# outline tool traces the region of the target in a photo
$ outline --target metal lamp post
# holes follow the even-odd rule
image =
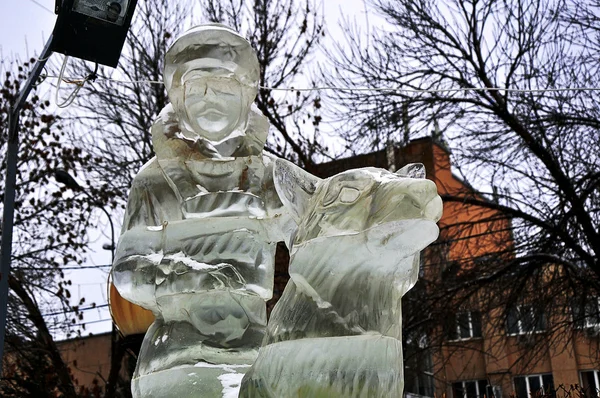
[[[2,224],[2,233],[0,245],[0,363],[2,363],[6,325],[8,298],[8,289],[12,248],[12,244],[17,165],[18,142],[18,132],[20,111],[36,81],[39,77],[43,69],[47,59],[52,53],[51,47],[52,43],[52,35],[43,50],[41,56],[34,66],[33,69],[9,114],[9,131],[8,135],[4,202]],[[2,370],[0,366],[0,376]]]
[[[124,42],[131,23],[137,0],[56,0],[55,12],[59,15],[52,33],[9,113],[9,129],[8,133],[5,188],[0,249],[0,363],[2,363],[7,315],[8,293],[8,284],[11,260],[18,150],[18,132],[20,111],[52,52],[56,52],[113,67],[117,66]]]

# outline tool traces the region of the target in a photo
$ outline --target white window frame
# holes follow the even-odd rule
[[[595,388],[595,395],[598,395],[600,391],[600,372],[597,370],[591,369],[593,370],[580,370],[579,373],[579,379],[580,385],[583,389],[583,380],[582,373],[587,372],[593,372],[594,374]]]
[[[464,341],[474,339],[480,339],[483,337],[483,330],[481,330],[482,336],[474,336],[473,317],[472,315],[474,311],[463,311],[455,314],[455,318],[456,338],[454,339],[450,339],[447,341]],[[468,315],[469,337],[461,337],[461,331],[459,319],[459,315],[467,313]],[[480,324],[481,322],[481,314],[480,317]],[[479,326],[483,329],[482,325]]]
[[[532,305],[528,305],[520,305],[515,307],[518,315],[517,320],[517,327],[518,331],[515,333],[510,333],[507,329],[507,336],[518,336],[530,334],[545,333],[545,327],[541,330],[532,330],[528,331],[523,329],[523,323],[521,314],[524,308],[528,308],[533,320],[537,321],[534,310],[536,308]],[[534,328],[537,326],[534,324]],[[508,330],[508,324],[507,327]]]
[[[600,319],[596,322],[590,322],[591,318],[590,314],[586,313],[587,307],[588,306],[584,306],[584,318],[585,320],[583,328],[596,328],[600,327]],[[600,311],[600,297],[596,297],[596,307],[597,311]]]
[[[540,387],[541,390],[543,394],[547,394],[546,393],[545,389],[544,391],[543,376],[547,375],[551,375],[553,377],[552,373],[543,373],[541,374],[535,374],[525,375],[515,376],[513,379],[513,386],[515,393],[515,395],[517,391],[515,379],[518,378],[524,378],[525,380],[526,385],[526,389],[528,396],[532,398],[532,392],[530,387],[529,378],[533,377],[537,377],[539,381]]]
[[[475,384],[476,396],[480,398],[483,398],[486,394],[487,391],[480,392],[479,389],[479,382],[483,380],[484,380],[489,383],[486,379],[476,379],[478,380],[473,380],[457,381],[452,383],[452,384],[461,383],[462,385],[463,397],[454,397],[454,390],[453,393],[453,398],[466,398],[467,396],[467,392],[466,383],[473,383]]]

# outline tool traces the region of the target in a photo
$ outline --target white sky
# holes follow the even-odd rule
[[[5,59],[19,58],[23,60],[40,54],[53,29],[56,17],[53,13],[55,0],[0,0],[0,58]],[[86,299],[86,306],[93,302],[99,305],[106,304],[107,278],[108,270],[86,270],[70,271],[67,275],[73,282],[72,292],[74,304],[84,295]],[[360,21],[364,18],[365,8],[362,0],[322,0],[328,34],[329,38],[339,37],[341,30],[337,27],[342,13]],[[90,232],[93,250],[89,256],[88,265],[98,265],[110,263],[110,253],[101,249],[103,243],[110,243],[110,230],[105,215],[98,209],[94,217],[99,222],[99,229]],[[88,324],[85,332],[102,333],[110,330],[111,325],[109,311],[105,308],[95,310],[85,311],[84,322],[94,322]],[[113,219],[117,236],[120,230],[121,217],[116,215]],[[54,96],[47,94],[49,101],[54,102]]]
[[[55,0],[0,0],[0,57],[4,59],[13,59],[18,58],[23,60],[39,55],[51,34],[56,18],[53,11]],[[73,281],[71,292],[75,305],[81,296],[86,298],[86,306],[94,302],[98,305],[106,304],[106,282],[108,269],[100,270],[87,270],[70,271],[65,275]],[[90,238],[93,243],[94,252],[90,253],[90,258],[87,265],[106,264],[110,263],[110,253],[101,249],[102,244],[110,242],[110,231],[105,215],[98,209],[93,215],[100,226],[99,230],[90,231]],[[90,322],[110,318],[108,310],[104,309],[84,311],[84,322]],[[87,325],[86,332],[100,333],[110,330],[111,322],[104,321]],[[54,97],[48,93],[43,95],[53,102]]]
[[[23,59],[29,56],[40,53],[53,28],[56,17],[53,12],[54,6],[54,0],[0,0],[0,44],[1,54],[3,58],[12,57],[17,55]]]

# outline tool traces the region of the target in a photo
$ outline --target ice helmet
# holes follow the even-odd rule
[[[165,86],[168,92],[178,89],[184,81],[186,74],[191,71],[206,71],[207,74],[229,72],[243,85],[257,89],[259,80],[259,66],[258,59],[248,40],[232,29],[222,24],[213,23],[195,26],[176,39],[165,55],[165,66],[163,76]]]

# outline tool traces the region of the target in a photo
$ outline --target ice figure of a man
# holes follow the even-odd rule
[[[140,353],[132,387],[134,397],[221,397],[228,388],[234,389],[256,357],[266,326],[265,302],[272,296],[275,244],[287,239],[296,225],[281,204],[273,185],[273,159],[263,151],[269,127],[266,119],[252,104],[257,93],[259,74],[258,60],[248,41],[227,27],[214,24],[196,27],[178,38],[166,54],[164,80],[171,103],[164,108],[151,129],[156,157],[143,167],[133,182],[113,270],[114,284],[124,298],[152,311],[157,318],[146,334]]]

